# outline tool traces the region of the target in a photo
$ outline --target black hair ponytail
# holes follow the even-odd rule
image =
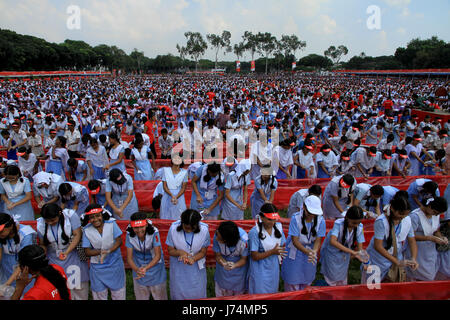
[[[344,222],[343,234],[341,244],[345,246],[346,242],[346,238],[348,226],[348,220],[360,220],[364,218],[364,214],[362,208],[358,206],[353,206],[347,210],[346,216]],[[356,227],[353,234],[353,237],[350,248],[353,250],[356,248],[357,232],[357,227]]]

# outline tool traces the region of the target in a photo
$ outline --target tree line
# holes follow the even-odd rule
[[[307,44],[295,35],[283,35],[278,39],[268,31],[255,33],[245,31],[240,42],[231,45],[231,33],[225,30],[220,34],[207,34],[205,38],[200,32],[185,32],[186,44],[176,44],[178,55],[168,54],[149,58],[136,48],[129,54],[114,45],[101,44],[94,47],[83,41],[66,40],[62,43],[50,43],[43,39],[27,35],[22,35],[10,30],[0,29],[0,70],[10,71],[65,70],[120,70],[137,73],[182,72],[189,70],[206,70],[222,68],[230,72],[236,72],[236,61],[219,61],[220,55],[234,54],[235,59],[241,62],[241,72],[250,72],[251,62],[255,61],[255,72],[291,71],[292,62],[296,62],[296,70],[312,71],[320,69],[324,70],[341,69],[367,69],[446,68],[450,68],[450,43],[440,39],[435,36],[427,40],[412,39],[405,48],[398,48],[392,56],[368,57],[364,52],[351,58],[346,62],[341,61],[348,53],[348,49],[345,45],[331,46],[321,54],[310,54],[298,59],[297,54],[306,48]],[[212,49],[215,56],[214,61],[202,58],[208,49]],[[241,61],[246,54],[250,56],[250,61]]]

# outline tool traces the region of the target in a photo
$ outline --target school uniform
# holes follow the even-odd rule
[[[293,194],[290,199],[288,208],[287,212],[287,216],[290,220],[294,214],[302,210],[305,198],[309,196],[309,193],[308,189],[300,189]]]
[[[151,166],[150,161],[148,157],[148,153],[151,152],[150,148],[144,145],[141,149],[141,150],[136,149],[138,148],[132,148],[131,153],[134,157],[136,166],[138,170],[135,169],[134,176],[134,180],[153,180],[154,178],[154,172],[152,167]]]
[[[392,264],[392,262],[383,256],[374,248],[374,239],[383,240],[383,247],[386,247],[389,236],[389,225],[388,218],[384,213],[375,220],[374,227],[374,234],[366,250],[369,256],[369,265],[376,265],[380,270],[380,277],[381,281],[385,278]],[[414,238],[414,233],[410,217],[406,216],[398,225],[393,226],[397,240],[397,260],[403,260],[403,250],[404,242],[409,238]],[[361,267],[361,284],[367,284],[367,278],[372,275],[363,270],[363,264]],[[394,243],[387,251],[392,255],[394,251]],[[386,212],[389,212],[389,207]]]
[[[207,258],[202,258],[191,265],[185,264],[176,257],[170,256],[170,292],[171,300],[200,299],[206,298],[206,292],[207,280],[205,264]],[[182,250],[192,255],[196,255],[203,248],[207,248],[211,242],[208,225],[201,222],[199,224],[201,230],[197,233],[187,233],[182,230],[177,232],[176,228],[182,224],[179,220],[172,223],[167,235],[166,244],[178,250]]]
[[[151,293],[154,300],[167,300],[166,281],[166,271],[164,261],[164,256],[161,245],[159,232],[157,228],[153,226],[155,231],[152,235],[146,234],[143,242],[137,236],[131,237],[129,232],[127,232],[125,247],[132,249],[133,261],[137,267],[144,267],[150,263],[155,255],[158,249],[161,253],[161,257],[157,264],[147,271],[144,277],[137,279],[137,275],[135,271],[133,271],[133,281],[136,300],[148,300]]]
[[[412,197],[413,195],[418,197],[418,201],[422,203],[424,196],[421,191],[422,191],[423,184],[427,182],[432,180],[428,179],[419,178],[414,181],[414,182],[410,184],[407,190],[408,195],[408,199],[411,206],[411,211],[413,211],[418,208],[418,206]],[[440,197],[440,193],[439,188],[437,188],[435,194],[436,195],[424,195],[428,198],[432,196]]]
[[[125,270],[120,248],[119,248],[105,256],[103,264],[100,263],[100,255],[90,257],[90,268],[89,273],[91,289],[94,300],[107,300],[108,289],[111,290],[111,295],[113,300],[125,300]],[[104,221],[102,234],[94,227],[90,223],[83,228],[82,247],[98,250],[109,250],[114,244],[116,238],[121,236],[122,232],[118,226],[114,218]]]
[[[287,179],[287,177],[286,173],[281,170],[278,166],[278,165],[287,170],[289,166],[291,166],[290,173],[292,173],[292,167],[294,163],[293,160],[293,156],[291,148],[287,150],[280,146],[274,148],[272,166],[272,167],[276,173],[277,171],[276,178],[279,179]],[[277,167],[274,166],[277,165]]]
[[[29,180],[25,177],[20,177],[15,185],[5,180],[5,178],[0,179],[0,194],[5,194],[9,201],[16,203],[20,201],[26,197],[26,193],[31,192],[31,185]],[[34,211],[31,204],[31,200],[26,202],[11,209],[8,209],[5,202],[4,208],[4,212],[8,214],[12,217],[18,221],[31,221],[35,220]]]
[[[331,236],[335,236],[338,242],[342,244],[344,224],[345,218],[335,220],[332,230],[328,234],[321,248],[320,260],[321,266],[321,273],[323,274],[326,281],[330,286],[343,285],[347,285],[348,271],[351,255],[342,251],[330,244]],[[356,231],[356,243],[365,243],[363,231],[363,225],[361,222],[356,229],[351,230],[347,229],[344,246],[350,249],[353,243],[354,235]]]
[[[181,215],[186,209],[186,203],[184,194],[177,199],[177,203],[175,206],[171,201],[172,198],[162,189],[162,195],[160,211],[160,219],[179,220]],[[186,169],[182,169],[175,175],[173,172],[171,167],[165,167],[163,176],[162,181],[166,182],[168,188],[173,196],[177,196],[181,189],[183,184],[188,182],[188,173]],[[163,187],[161,182],[161,188]]]
[[[59,254],[66,251],[71,242],[64,244],[62,237],[63,229],[69,240],[73,234],[73,231],[81,227],[81,223],[79,217],[74,210],[68,209],[64,209],[62,213],[64,217],[64,223],[63,227],[59,222],[56,226],[46,225],[45,221],[42,217],[37,219],[37,234],[42,245],[44,240],[45,232],[50,245],[46,246],[47,249],[47,258],[49,259],[49,263],[58,265],[64,269],[64,271],[69,278],[67,284],[72,296],[72,300],[88,300],[89,278],[89,269],[87,261],[81,261],[78,254],[77,249],[75,249],[69,253],[65,260],[59,260]]]
[[[333,201],[332,196],[338,197],[338,201],[343,210],[348,206],[347,202],[350,196],[350,192],[353,192],[352,188],[345,189],[339,186],[340,179],[344,176],[337,176],[330,181],[325,189],[323,196],[323,209],[325,219],[341,218],[341,213],[336,207]],[[341,190],[341,194],[339,198],[339,191],[339,190]]]
[[[409,268],[406,268],[407,276],[410,280],[429,281],[433,281],[438,271],[438,253],[436,249],[436,243],[432,241],[416,241],[417,247],[417,262],[419,265],[418,269],[414,271]],[[424,236],[432,236],[435,232],[439,230],[440,224],[440,220],[439,216],[432,216],[429,220],[420,208],[418,208],[411,212],[409,216],[411,219],[412,227],[415,235]],[[405,259],[411,260],[411,255],[410,250],[406,249],[405,252]]]
[[[229,190],[229,196],[241,205],[243,205],[244,186],[249,186],[251,182],[249,174],[242,176],[237,175],[242,172],[232,171],[228,176],[225,183],[224,189]],[[244,220],[244,211],[238,208],[225,196],[222,202],[222,212],[221,217],[225,220]]]
[[[88,148],[86,154],[86,162],[91,161],[92,169],[93,167],[93,172],[91,173],[92,179],[96,179],[97,180],[106,178],[106,174],[104,170],[105,165],[109,163],[108,156],[107,156],[105,148],[103,146],[99,146],[97,151],[96,151],[91,147]]]
[[[333,152],[329,151],[328,155],[324,155],[321,151],[316,156],[317,178],[330,178],[331,176],[325,173],[321,166],[318,164],[322,163],[329,173],[333,173],[334,172],[333,168],[338,166],[339,165],[337,156]]]
[[[120,155],[120,154],[124,154],[125,150],[123,146],[120,143],[116,148],[112,147],[109,151],[110,160],[109,163],[111,164],[115,162],[119,159]],[[115,168],[119,169],[122,172],[126,172],[126,169],[124,159],[122,159],[122,161],[115,165],[110,167],[109,170],[110,171]]]
[[[312,233],[312,229],[314,226],[314,221],[309,223],[305,221],[307,232],[307,236],[301,233],[302,227],[303,207],[301,211],[293,215],[290,222],[288,235],[286,245],[287,256],[283,261],[281,268],[281,276],[285,283],[289,287],[301,290],[310,285],[315,278],[317,266],[307,261],[309,257],[295,247],[292,240],[293,236],[297,237],[302,245],[307,248],[312,249],[317,238],[325,237],[326,233],[326,226],[324,218],[321,216],[317,216],[317,223],[315,227],[316,235],[315,237]]]
[[[224,183],[224,178],[222,173],[220,173],[215,177],[211,177],[211,179],[208,183],[204,181],[204,177],[207,173],[207,165],[205,164],[198,168],[194,175],[200,179],[196,182],[199,193],[203,200],[203,204],[199,205],[197,201],[197,196],[195,192],[192,192],[190,203],[190,208],[196,210],[200,212],[210,207],[215,200],[217,199],[218,195],[218,191],[224,191],[224,185],[217,186],[217,181],[220,175],[221,182]],[[217,219],[220,212],[220,202],[208,215],[208,219]]]
[[[355,199],[359,200],[359,206],[363,209],[369,212],[373,212],[374,213],[376,212],[376,208],[380,208],[381,211],[380,203],[381,199],[382,198],[376,199],[372,199],[370,190],[372,186],[370,184],[362,183],[361,183],[356,185],[354,192]],[[364,212],[365,216],[368,215],[366,214],[368,213]]]
[[[381,199],[381,203],[380,204],[381,208],[384,208],[384,206],[388,205],[392,199],[399,190],[399,189],[396,188],[391,186],[383,186],[384,191],[383,195]]]
[[[32,177],[34,173],[34,171],[35,165],[38,161],[36,157],[33,153],[30,153],[27,161],[24,157],[19,157],[18,162],[18,166],[23,176],[27,178],[32,182]],[[40,164],[38,164],[37,170],[38,172],[42,170],[42,168]]]
[[[312,152],[309,152],[305,155],[303,151],[304,150],[301,150],[297,151],[296,156],[298,156],[298,161],[305,169],[300,168],[302,167],[295,166],[297,170],[297,174],[296,175],[297,179],[314,178],[315,176],[316,169],[314,165],[314,157]],[[311,176],[310,171],[312,167],[313,171],[313,173]]]
[[[361,164],[360,165],[364,173],[368,174],[367,173],[370,169],[375,167],[376,161],[375,157],[373,157],[367,154],[366,148],[362,147],[359,147],[355,152],[356,157],[354,163],[355,161],[355,168],[357,164]],[[354,176],[357,177],[362,177],[363,175],[358,168],[357,169],[356,167]]]
[[[117,184],[107,179],[106,182],[105,192],[111,192],[111,200],[113,201],[117,208],[121,207],[127,198],[128,196],[128,191],[132,190],[133,194],[132,198],[128,204],[123,211],[123,217],[119,218],[115,213],[114,216],[119,220],[130,220],[131,215],[136,212],[139,211],[137,199],[134,191],[133,180],[128,174],[122,173],[126,180],[126,182],[122,185]]]
[[[265,202],[259,193],[258,189],[262,189],[266,199],[270,199],[271,193],[272,191],[276,191],[278,187],[278,183],[277,179],[273,176],[270,177],[267,184],[263,184],[260,175],[254,180],[255,186],[254,190],[252,193],[250,199],[253,220],[260,212],[261,207],[263,206]],[[271,187],[273,183],[273,188]]]
[[[19,224],[16,220],[17,230],[19,237],[19,242],[15,243],[14,239],[5,239],[6,243],[1,245],[2,251],[2,258],[0,262],[0,282],[4,283],[10,278],[13,273],[15,268],[18,264],[18,254],[20,250],[27,246],[36,244],[36,232],[31,226]],[[34,281],[25,287],[24,294],[34,285]],[[15,287],[15,280],[11,285]]]
[[[249,257],[248,282],[248,294],[265,294],[278,292],[280,272],[281,255],[272,255],[264,259],[256,261]],[[255,226],[249,231],[248,238],[249,251],[262,253],[273,249],[277,243],[281,247],[285,245],[286,240],[281,223],[277,222],[275,227],[281,232],[281,238],[276,238],[274,228],[271,235],[263,228],[262,232],[265,237],[263,240],[259,238],[260,229],[257,222]]]
[[[242,267],[227,271],[222,265],[216,262],[216,267],[214,276],[216,297],[237,295],[244,294],[247,288],[246,282],[248,267],[248,260],[247,263]],[[248,257],[249,253],[248,244],[248,235],[242,228],[238,227],[240,239],[235,247],[228,247],[226,244],[218,242],[215,233],[213,240],[213,251],[220,254],[226,261],[235,263],[243,257]]]
[[[44,202],[47,202],[51,200],[56,197],[60,197],[58,189],[59,189],[60,184],[64,182],[61,176],[56,174],[52,174],[45,172],[40,172],[33,176],[34,185],[33,183],[33,193],[35,196],[38,195],[42,197]],[[38,185],[43,182],[49,184],[48,188],[38,188]],[[60,200],[58,200],[57,204],[60,204]]]
[[[64,199],[66,197],[60,196],[62,200],[60,201],[65,200],[64,205],[65,203],[65,208],[69,209],[73,209],[76,200],[78,203],[78,207],[76,211],[76,212],[80,218],[85,212],[86,207],[89,205],[89,195],[88,191],[86,187],[78,183],[74,182],[65,182],[68,183],[72,188],[72,194],[70,198],[68,199]]]
[[[66,148],[56,148],[55,153],[56,158],[53,158],[53,147],[47,152],[47,156],[50,157],[46,160],[45,167],[45,171],[50,173],[54,173],[60,175],[65,181],[65,174],[68,170],[67,163],[69,156]]]
[[[83,178],[86,171],[86,179],[84,180],[89,180],[89,171],[87,163],[83,160],[77,160],[78,164],[76,169],[75,170],[71,169],[69,170],[73,172],[74,176],[76,182],[80,182],[84,181]]]
[[[405,150],[407,151],[408,157],[409,160],[411,164],[410,171],[410,175],[412,176],[416,176],[420,175],[420,162],[410,153],[414,152],[418,157],[420,157],[423,147],[421,143],[418,144],[418,145],[414,147],[411,143],[405,146]]]

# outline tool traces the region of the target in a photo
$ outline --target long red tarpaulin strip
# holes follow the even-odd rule
[[[202,300],[446,300],[450,299],[450,281],[434,281],[430,282],[418,282],[396,283],[382,283],[376,288],[364,284],[334,287],[310,287],[300,291],[277,293],[272,294],[244,295],[230,297],[212,298]]]
[[[323,192],[331,179],[302,179],[298,180],[278,180],[278,188],[275,194],[274,203],[278,209],[287,209],[289,204],[289,200],[294,193],[300,189],[307,188],[315,184],[320,185]],[[154,211],[151,204],[154,191],[160,181],[134,181],[134,189],[140,210],[149,212]],[[410,184],[420,177],[409,177],[405,178],[399,177],[373,177],[366,180],[363,178],[357,178],[358,183],[367,183],[373,185],[391,186],[401,190],[407,190]],[[419,178],[426,178],[435,181],[439,187],[440,194],[443,195],[450,181],[450,176],[422,176]],[[189,181],[185,193],[185,197],[186,205],[189,206],[192,193],[192,187]],[[248,188],[248,199],[247,203],[250,207],[250,197],[255,188],[253,181]],[[35,212],[38,212],[37,204],[33,197],[31,201]],[[88,181],[78,182],[82,185],[87,186]]]

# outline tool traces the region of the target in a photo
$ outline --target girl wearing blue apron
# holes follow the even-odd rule
[[[88,183],[87,187],[89,192],[90,198],[90,204],[96,203],[102,206],[107,206],[106,201],[105,191],[106,189],[106,183],[107,179],[102,179],[100,180],[90,180]],[[111,211],[109,207],[106,208],[110,211]]]
[[[71,157],[68,161],[69,173],[69,177],[71,181],[78,182],[86,181],[88,177],[88,166],[86,162],[82,160],[78,160]]]
[[[290,222],[288,237],[286,242],[287,256],[283,261],[281,268],[281,275],[284,282],[285,291],[294,291],[303,290],[312,283],[315,278],[316,272],[317,256],[322,241],[326,233],[326,226],[321,205],[321,200],[316,196],[310,196],[305,199],[304,205],[301,211],[293,215]]]
[[[296,153],[293,160],[294,160],[295,167],[297,170],[296,178],[299,179],[313,178],[315,175],[315,169],[313,155],[312,151],[313,147],[311,143],[308,142],[302,145],[304,146],[299,150]]]
[[[280,265],[286,253],[284,246],[286,241],[281,222],[277,222],[279,215],[275,206],[271,204],[264,204],[256,218],[256,225],[249,231],[248,240],[250,255],[248,275],[248,294],[268,294],[278,292],[280,273]]]
[[[236,167],[236,169],[229,174],[226,180],[225,187],[225,196],[222,205],[222,211],[221,218],[225,220],[243,220],[244,216],[244,212],[247,207],[248,191],[248,187],[251,183],[249,174],[251,167],[250,160],[244,158]]]
[[[371,177],[389,176],[391,175],[392,161],[392,154],[391,150],[383,150],[382,152],[378,151],[376,154],[375,161],[375,167],[372,173]]]
[[[331,147],[326,144],[321,147],[321,152],[316,155],[317,173],[317,178],[328,178],[333,177],[338,166],[339,165],[337,156],[331,151]]]
[[[144,145],[143,139],[136,139],[135,142],[134,147],[131,151],[131,158],[134,168],[135,168],[134,173],[134,180],[153,180],[154,172],[149,159],[153,159],[153,154],[148,146]]]
[[[132,214],[139,211],[137,199],[135,195],[133,181],[131,177],[128,174],[120,172],[118,169],[113,169],[110,173],[109,179],[107,179],[106,184],[105,193],[106,199],[106,203],[112,208],[114,216],[119,220],[129,220]]]
[[[294,143],[291,144],[289,140],[284,140],[286,141],[281,142],[280,146],[274,148],[273,159],[273,163],[278,167],[273,169],[276,170],[276,179],[292,179],[292,168],[294,163],[293,156],[291,148],[296,144]]]
[[[86,152],[86,161],[90,169],[90,175],[91,179],[105,179],[106,177],[105,169],[109,162],[108,157],[106,151],[104,147],[99,145],[98,140],[93,137],[90,142],[90,146]]]
[[[136,300],[149,300],[150,294],[152,295],[154,300],[167,300],[166,279],[166,272],[163,253],[162,251],[159,232],[157,228],[153,226],[151,220],[147,219],[146,214],[137,212],[131,216],[130,224],[127,228],[126,244],[127,256],[127,261],[133,272],[133,284]]]
[[[18,265],[18,252],[23,248],[29,245],[36,244],[36,233],[32,227],[27,225],[22,225],[6,213],[0,213],[0,228],[2,236],[0,239],[0,243],[2,251],[2,258],[0,262],[0,283],[10,286],[15,286],[15,280],[21,271]],[[26,288],[24,292],[25,294],[34,284],[33,280]]]
[[[423,148],[422,144],[419,142],[423,140],[422,139],[417,133],[413,138],[413,142],[410,143],[405,146],[405,149],[407,152],[411,166],[410,169],[410,175],[412,176],[416,176],[420,175],[420,164],[423,162],[420,157],[422,152]]]
[[[447,211],[447,202],[444,198],[439,197],[435,198],[431,198],[423,201],[424,209],[419,208],[413,211],[409,216],[411,219],[412,227],[414,232],[417,245],[417,262],[419,266],[417,270],[413,270],[407,269],[407,277],[409,281],[432,281],[435,279],[438,269],[438,253],[436,249],[436,245],[446,244],[446,240],[442,240],[443,236],[440,232],[440,220],[439,216]],[[410,250],[406,250],[405,255],[405,259],[410,260],[411,256]]]
[[[64,270],[69,280],[67,283],[71,293],[72,300],[88,300],[89,280],[89,269],[87,261],[81,261],[77,250],[77,246],[81,241],[82,236],[81,223],[80,219],[76,212],[70,209],[66,209],[62,210],[57,204],[48,204],[43,207],[41,211],[42,217],[37,219],[37,233],[41,244],[45,246],[49,263],[61,266]]]
[[[412,254],[413,259],[409,265],[413,268],[417,268],[417,263],[415,259],[417,255],[417,247],[411,222],[409,215],[410,211],[410,207],[406,191],[399,191],[385,208],[385,212],[375,220],[374,227],[374,234],[366,250],[369,256],[368,265],[361,265],[361,284],[367,284],[368,278],[374,274],[379,274],[381,282],[391,281],[386,277],[393,263],[400,267],[408,266],[404,260],[403,254],[404,242],[408,240]],[[372,266],[376,266],[379,270],[376,269]]]
[[[6,178],[0,179],[0,190],[1,198],[4,202],[4,211],[18,221],[31,221],[35,220],[34,213],[31,203],[32,195],[31,186],[29,180],[21,176],[20,170],[16,165],[6,166],[4,173]]]
[[[74,182],[61,183],[58,189],[60,195],[61,205],[62,209],[72,209],[77,213],[80,218],[84,213],[86,208],[89,204],[89,194],[87,188],[84,186]]]
[[[51,173],[57,174],[61,176],[66,181],[66,172],[68,172],[68,167],[67,163],[69,156],[66,147],[66,138],[60,135],[55,141],[55,146],[50,149],[47,153],[47,158],[45,166],[45,171]]]
[[[90,258],[90,265],[89,276],[92,295],[94,300],[107,300],[108,296],[108,288],[111,292],[111,296],[112,300],[125,300],[126,294],[125,285],[126,287],[125,270],[120,248],[122,244],[122,232],[118,226],[114,218],[111,217],[109,212],[104,210],[97,204],[87,206],[85,215],[82,218],[83,235],[82,240],[82,246],[85,250],[86,256]]]
[[[111,145],[111,149],[109,151],[110,161],[108,165],[106,167],[107,170],[111,170],[115,168],[116,168],[122,171],[122,172],[126,172],[125,162],[124,161],[125,155],[125,151],[124,147],[120,143],[119,139],[115,133],[111,133],[109,136],[109,140]]]
[[[375,218],[381,214],[381,200],[384,193],[384,189],[382,186],[378,185],[373,186],[365,183],[361,183],[356,185],[354,193],[354,200],[353,205],[358,206],[362,208],[366,219]]]
[[[220,212],[220,202],[223,200],[224,188],[223,184],[224,178],[220,168],[220,165],[216,163],[201,165],[197,170],[191,182],[193,191],[191,197],[190,208],[201,212],[205,220],[217,220]]]
[[[271,167],[263,168],[261,170],[261,176],[258,176],[255,180],[255,185],[254,190],[251,195],[250,200],[252,213],[252,217],[255,218],[259,213],[262,206],[266,203],[272,203],[274,199],[276,190],[278,186],[278,182],[274,175],[270,174],[273,172]]]
[[[92,130],[92,126],[91,119],[88,115],[88,113],[82,113],[81,121],[82,127],[82,135],[87,134],[91,134]]]
[[[171,224],[166,241],[170,258],[170,292],[171,300],[200,299],[206,298],[206,294],[207,278],[205,265],[206,259],[206,253],[211,241],[209,232],[209,228],[207,224],[200,222],[201,216],[196,210],[188,209],[181,214],[181,219]]]
[[[162,182],[164,191],[162,195],[160,210],[160,219],[179,220],[181,215],[186,209],[185,192],[188,182],[188,172],[184,169],[180,168],[181,159],[172,159],[172,167],[165,167]]]
[[[325,189],[323,196],[323,208],[325,219],[334,219],[341,218],[342,213],[346,210],[347,206],[353,206],[353,192],[356,185],[356,180],[350,173],[345,175],[335,177],[330,181]]]
[[[219,225],[213,239],[213,249],[216,259],[216,266],[214,278],[215,284],[215,297],[230,296],[234,296],[244,294],[247,289],[246,280],[248,267],[247,258],[249,253],[248,248],[248,235],[244,230],[231,221],[225,221]]]
[[[411,210],[417,209],[422,203],[424,199],[435,197],[440,197],[440,192],[437,183],[429,179],[418,178],[414,182],[410,184],[407,190],[409,202],[410,202]]]
[[[363,250],[362,245],[365,241],[363,231],[362,219],[364,218],[363,212],[359,206],[352,206],[346,213],[344,218],[336,220],[332,229],[328,234],[322,246],[320,259],[321,267],[321,272],[324,276],[325,280],[329,286],[343,286],[347,285],[348,271],[350,260],[353,256],[364,262],[358,253]]]

